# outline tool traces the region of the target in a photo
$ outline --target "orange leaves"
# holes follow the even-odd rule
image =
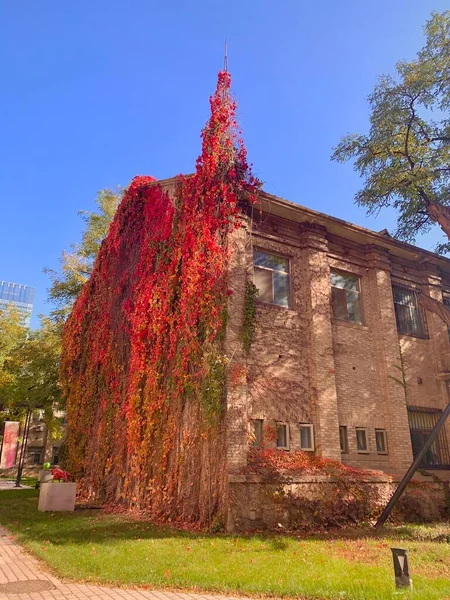
[[[233,364],[230,369],[230,382],[232,386],[237,386],[245,382],[248,374],[248,369],[245,365],[239,364]]]

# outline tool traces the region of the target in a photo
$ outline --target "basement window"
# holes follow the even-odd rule
[[[368,453],[367,433],[367,429],[365,428],[356,428],[356,433],[357,449],[358,453]]]
[[[314,433],[312,424],[300,424],[300,446],[301,450],[310,451],[314,451]]]
[[[290,307],[290,287],[289,258],[271,254],[254,249],[254,283],[258,291],[258,300],[263,302],[285,307]]]
[[[339,431],[340,447],[341,453],[345,453],[345,454],[349,452],[348,445],[348,437],[347,426],[339,426]]]
[[[276,447],[279,449],[289,450],[289,429],[287,423],[276,423]]]
[[[362,318],[360,294],[360,281],[359,277],[347,273],[331,270],[331,285],[332,309],[334,318],[360,324],[362,323]]]
[[[263,436],[263,419],[254,419],[252,422],[252,446],[256,448],[260,448],[262,444]]]
[[[375,434],[377,453],[380,454],[388,454],[387,445],[387,438],[386,431],[383,429],[375,429]]]

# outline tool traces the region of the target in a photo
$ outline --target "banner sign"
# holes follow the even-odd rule
[[[6,469],[14,466],[16,458],[17,446],[20,422],[10,421],[6,421],[4,425],[4,431],[1,456],[0,459],[0,469]]]

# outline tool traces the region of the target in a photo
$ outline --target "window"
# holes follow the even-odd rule
[[[32,464],[38,465],[41,464],[41,449],[39,448],[29,448],[29,453]]]
[[[423,312],[419,308],[416,294],[414,290],[400,285],[393,285],[393,295],[395,312],[398,332],[402,334],[420,338],[426,338],[427,334],[425,326],[425,318]]]
[[[256,448],[260,448],[262,444],[263,432],[263,420],[259,419],[256,419],[252,421],[253,432],[252,430],[252,446]]]
[[[345,426],[339,426],[339,431],[340,445],[341,453],[348,453],[348,438],[347,427]]]
[[[289,264],[289,259],[279,256],[274,255],[258,250],[254,250],[254,283],[259,292],[258,299],[264,302],[281,306],[289,307],[290,303],[290,287]]]
[[[357,450],[360,453],[368,453],[367,435],[367,431],[366,428],[356,428],[356,432]]]
[[[276,440],[276,444],[277,448],[282,449],[289,450],[289,436],[288,425],[285,423],[276,423],[276,433],[277,435]]]
[[[386,431],[382,429],[375,429],[376,448],[378,454],[387,454],[387,440]]]
[[[59,463],[59,447],[53,447],[53,457],[52,464],[54,465],[58,465]]]
[[[428,439],[442,413],[440,409],[426,407],[412,406],[408,406],[408,415],[413,455],[415,459]],[[450,452],[445,428],[442,428],[439,434],[422,459],[420,467],[437,469],[442,468],[446,469],[450,468]]]
[[[353,275],[332,270],[331,273],[331,284],[332,306],[333,314],[334,318],[360,324],[362,323],[362,319],[360,295],[360,281],[358,277]]]
[[[312,424],[300,424],[300,448],[303,450],[314,451],[314,433]]]

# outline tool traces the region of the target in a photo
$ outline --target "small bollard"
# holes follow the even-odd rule
[[[408,558],[408,550],[404,549],[395,548],[391,548],[393,556],[395,578],[396,588],[403,588],[407,587],[412,588],[412,581],[410,577]]]

